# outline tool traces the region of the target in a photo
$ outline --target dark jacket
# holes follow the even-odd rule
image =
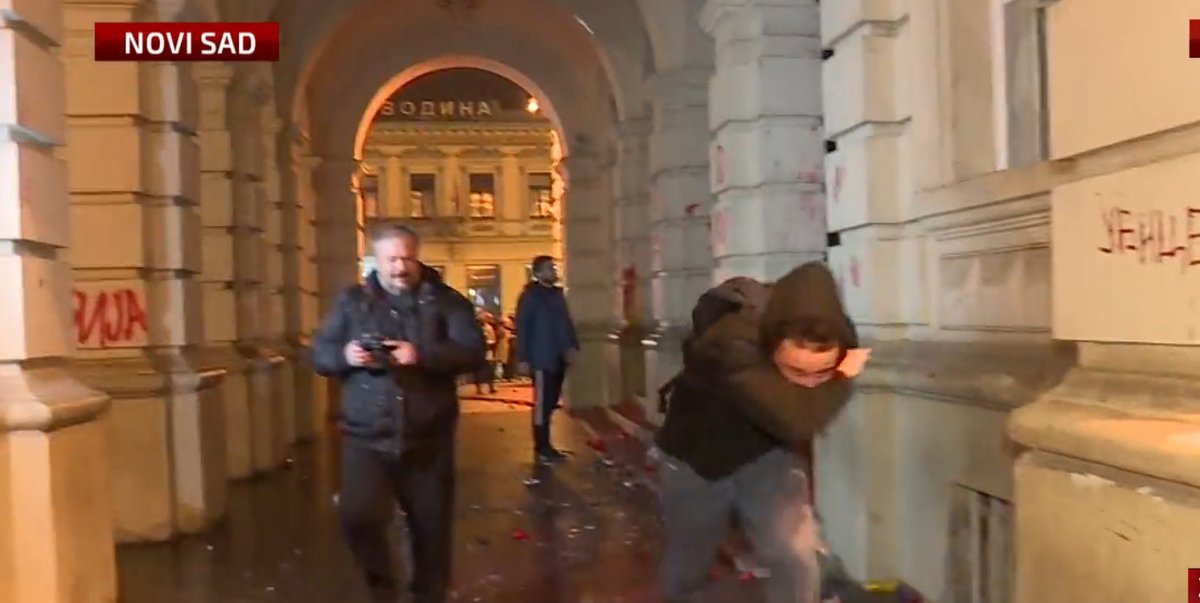
[[[453,436],[459,413],[456,377],[485,362],[485,345],[475,319],[473,306],[467,299],[445,284],[435,270],[425,266],[420,285],[414,293],[414,304],[408,309],[396,309],[380,285],[375,272],[362,284],[349,287],[341,294],[314,341],[312,356],[314,367],[319,374],[342,380],[341,420],[343,431],[350,436],[369,440],[387,449],[398,449],[412,443]],[[349,342],[371,334],[411,342],[417,347],[418,365],[413,367],[365,368],[348,366],[343,350]]]
[[[516,316],[517,344],[517,359],[527,364],[534,370],[552,371],[561,369],[569,351],[579,349],[576,331],[569,310],[563,289],[559,287],[549,287],[534,282],[526,286],[519,299]]]
[[[760,344],[762,333],[777,325],[802,316],[814,316],[825,319],[836,329],[845,349],[858,347],[857,335],[838,298],[836,284],[824,264],[813,262],[795,269],[771,287],[746,279],[730,279],[716,290],[742,308],[724,316],[684,343],[684,368],[672,391],[666,417],[655,441],[659,447],[668,454],[684,462],[705,479],[718,480],[780,445],[794,450],[827,427],[850,398],[851,381],[840,376],[812,389],[794,385],[780,374]]]

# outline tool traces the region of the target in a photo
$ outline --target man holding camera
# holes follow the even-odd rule
[[[410,589],[416,603],[445,603],[450,580],[455,471],[455,435],[459,413],[457,377],[485,363],[486,348],[470,302],[443,282],[437,271],[419,262],[420,237],[408,227],[387,224],[371,238],[378,268],[362,283],[346,288],[314,340],[313,363],[318,373],[341,381],[343,395],[341,415],[343,438],[341,485],[338,504],[345,537],[377,602],[393,603],[401,597],[387,536],[394,505],[385,503],[394,496],[406,515],[413,561]]]

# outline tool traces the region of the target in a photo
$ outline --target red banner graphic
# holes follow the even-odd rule
[[[95,24],[94,51],[96,61],[278,61],[280,49],[280,29],[278,23],[270,22],[176,22],[172,23],[154,22],[149,23],[106,22]]]

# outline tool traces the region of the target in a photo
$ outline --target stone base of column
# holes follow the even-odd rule
[[[165,541],[180,533],[198,533],[215,523],[225,512],[227,495],[225,432],[220,384],[222,371],[198,371],[193,360],[183,354],[151,358],[73,360],[72,373],[85,384],[110,395],[113,401],[108,421],[111,434],[111,465],[114,476],[115,532],[117,542]]]
[[[1016,546],[1016,584],[1012,599],[1016,603],[1074,600],[1116,603],[1133,599],[1148,601],[1186,600],[1188,588],[1185,572],[1200,556],[1200,542],[1179,535],[1200,531],[1200,456],[1194,454],[1200,433],[1195,417],[1200,380],[1075,369],[1058,388],[1012,414],[1008,430],[1013,439],[1029,448],[1015,465]]]
[[[689,329],[682,327],[662,326],[642,339],[645,351],[645,382],[647,416],[653,420],[660,420],[661,416],[658,412],[658,391],[662,385],[675,376],[683,367],[682,345]]]
[[[285,358],[265,348],[253,347],[239,348],[249,367],[249,381],[251,392],[249,403],[252,473],[257,474],[269,472],[281,466],[287,457],[290,446],[285,442],[284,407],[286,402],[279,386]]]
[[[639,324],[629,324],[610,333],[608,337],[609,345],[609,364],[617,398],[616,403],[644,403],[647,398],[646,381],[646,353],[642,342],[648,334],[647,328]]]
[[[291,341],[288,345],[289,349],[288,353],[292,359],[291,366],[291,377],[295,401],[294,408],[296,441],[300,442],[313,440],[321,434],[318,422],[317,408],[315,404],[313,372],[311,362],[311,349],[299,341]]]
[[[116,600],[116,575],[113,539],[112,478],[109,461],[108,397],[77,382],[66,370],[59,368],[25,368],[15,365],[0,366],[0,601],[16,603],[108,603]]]
[[[609,325],[590,325],[578,324],[576,327],[581,349],[573,365],[569,371],[564,398],[565,405],[572,409],[603,407],[617,403],[615,396],[618,391],[613,381],[613,375],[609,372],[611,345],[608,339]]]
[[[253,475],[253,454],[251,420],[251,402],[253,394],[251,383],[253,367],[232,344],[211,344],[202,351],[203,362],[205,366],[218,367],[225,371],[223,401],[225,432],[227,477],[233,480],[245,479]]]

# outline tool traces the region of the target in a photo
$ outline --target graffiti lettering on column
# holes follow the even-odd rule
[[[851,283],[853,287],[858,288],[860,285],[860,267],[858,259],[856,256],[852,256],[850,262],[849,270]]]
[[[82,348],[130,347],[144,345],[148,330],[148,321],[140,293],[128,288],[82,290],[77,288],[74,292],[74,318],[77,345]]]
[[[723,252],[727,244],[728,234],[727,216],[725,210],[719,210],[712,219],[712,237],[711,237],[713,249],[719,252]]]
[[[1186,207],[1173,212],[1161,210],[1134,211],[1119,207],[1108,207],[1101,211],[1102,237],[1098,250],[1103,254],[1115,256],[1130,256],[1142,264],[1163,264],[1176,263],[1182,272],[1200,263],[1200,242],[1195,241],[1200,238],[1200,208]]]
[[[696,211],[701,205],[698,203],[692,203],[685,206],[684,210],[686,216],[690,217],[694,215]]]
[[[834,168],[834,175],[832,189],[832,197],[834,202],[838,202],[845,180],[845,170],[843,166],[839,165]]]
[[[714,165],[714,175],[717,186],[723,186],[726,181],[726,153],[725,149],[722,145],[718,145],[715,150]]]
[[[808,222],[816,222],[820,219],[822,201],[818,195],[809,192],[805,192],[800,195],[801,208]]]

